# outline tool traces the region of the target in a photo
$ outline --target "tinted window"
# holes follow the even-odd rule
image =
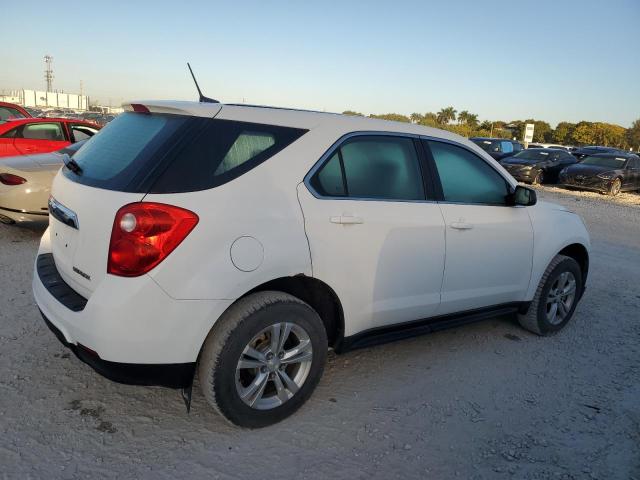
[[[507,141],[502,141],[501,144],[501,151],[504,153],[512,153],[514,150],[513,144],[511,142]]]
[[[21,113],[15,109],[4,106],[0,106],[0,121],[6,121],[13,118],[13,119],[20,118],[27,118]]]
[[[96,129],[82,125],[71,125],[70,128],[75,142],[85,140],[93,136],[97,131]]]
[[[64,167],[63,173],[77,182],[108,189],[133,192],[171,193],[209,189],[238,177],[277,153],[304,134],[304,130],[275,126],[189,116],[154,114],[123,113],[94,135],[73,157],[83,170],[79,176]]]
[[[469,139],[472,141],[486,152],[500,152],[500,144],[498,141],[485,139]]]
[[[0,136],[0,138],[14,138],[19,129],[20,128],[16,127],[6,132]]]
[[[336,152],[318,173],[312,182],[314,187],[319,194],[326,196],[345,196],[346,194],[342,172],[341,164],[338,151]]]
[[[432,153],[443,190],[444,200],[450,202],[476,204],[492,204],[505,205],[508,192],[508,186],[505,179],[487,163],[479,157],[464,148],[441,142],[429,141],[428,144]]]
[[[399,137],[369,136],[349,139],[340,147],[318,173],[312,182],[318,193],[326,195],[344,195],[356,198],[391,199],[396,200],[425,200],[425,194],[419,162],[414,144],[412,139]],[[341,186],[343,170],[346,185]]]
[[[33,139],[55,141],[65,141],[65,139],[61,124],[57,123],[36,123],[25,125],[22,129],[20,137],[27,139]]]
[[[519,143],[518,142],[514,142],[512,143],[513,147],[513,150],[516,152],[522,151],[523,150],[523,146]]]
[[[605,156],[601,157],[597,156],[587,156],[581,163],[584,165],[589,165],[600,166],[609,168],[614,169],[621,169],[625,166],[626,159],[621,157],[611,157]]]

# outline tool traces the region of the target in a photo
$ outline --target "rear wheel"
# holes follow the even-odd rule
[[[619,194],[621,190],[621,183],[622,183],[620,178],[615,178],[611,184],[607,193],[611,196],[615,196]]]
[[[203,393],[208,402],[231,423],[242,427],[257,428],[273,424],[291,415],[307,400],[315,388],[323,372],[328,346],[327,338],[323,323],[315,311],[307,304],[295,297],[281,292],[259,292],[241,299],[224,314],[207,337],[199,359],[198,372]]]
[[[558,254],[552,261],[544,272],[533,300],[530,305],[526,314],[518,316],[519,323],[524,328],[539,335],[549,335],[562,329],[570,320],[581,296],[583,287],[582,274],[578,263],[572,258]]]

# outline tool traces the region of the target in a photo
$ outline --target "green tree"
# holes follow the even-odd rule
[[[347,111],[343,111],[342,114],[346,115],[357,116],[364,116],[362,113],[349,110],[345,110]]]
[[[443,108],[437,113],[437,117],[438,123],[445,125],[456,120],[456,116],[457,112],[454,108],[450,106],[450,107]]]
[[[571,143],[572,133],[576,126],[576,124],[568,122],[559,122],[552,134],[552,142],[557,143],[564,145],[567,145]]]
[[[410,118],[404,115],[399,114],[395,113],[388,113],[386,114],[382,114],[378,115],[372,114],[371,113],[370,118],[402,122],[409,123],[411,122]]]
[[[631,128],[627,129],[626,134],[626,139],[629,146],[636,152],[640,151],[640,119],[636,119],[632,124]]]
[[[422,120],[424,119],[424,115],[419,113],[412,113],[410,116],[410,118],[413,123],[420,124],[421,120]]]

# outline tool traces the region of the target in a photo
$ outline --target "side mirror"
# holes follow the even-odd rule
[[[533,189],[519,185],[515,188],[514,192],[509,195],[510,203],[513,206],[534,206],[537,202],[537,194]]]

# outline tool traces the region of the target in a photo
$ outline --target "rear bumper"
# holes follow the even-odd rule
[[[126,369],[135,371],[159,369],[165,371],[192,367],[197,358],[203,342],[214,323],[232,302],[232,300],[177,300],[168,295],[147,275],[134,278],[124,278],[107,275],[99,281],[90,297],[85,299],[67,285],[57,271],[49,246],[49,234],[48,229],[44,235],[34,270],[33,291],[36,302],[45,319],[55,328],[56,334],[64,343],[77,351],[82,346],[96,353],[97,359],[92,359],[92,367],[109,378],[121,376],[109,374],[110,369],[120,372],[120,365],[129,365]],[[161,384],[162,383],[138,380],[126,383]],[[76,353],[83,361],[87,360]],[[48,257],[50,262],[42,261]]]
[[[94,352],[80,344],[73,344],[66,341],[65,337],[59,329],[49,321],[45,315],[41,312],[44,322],[62,344],[71,350],[80,360],[88,365],[101,375],[110,380],[120,383],[132,385],[159,386],[174,388],[185,388],[192,384],[196,364],[195,362],[179,364],[138,364],[111,362],[103,360]]]

